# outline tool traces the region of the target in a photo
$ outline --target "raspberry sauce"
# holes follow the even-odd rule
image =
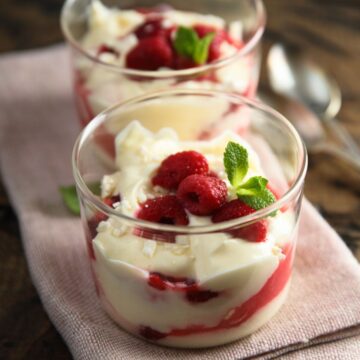
[[[147,332],[141,331],[140,335],[151,340],[159,340],[164,338],[167,336],[184,336],[233,328],[239,326],[248,320],[258,311],[276,298],[285,287],[290,277],[294,252],[294,248],[289,245],[282,250],[285,257],[279,264],[277,268],[259,292],[237,307],[232,312],[231,316],[223,319],[218,325],[211,327],[206,327],[202,325],[195,325],[182,329],[174,329],[167,333],[159,333],[155,330],[147,326]],[[162,275],[164,280],[162,284],[162,291],[167,289],[167,282],[172,284],[176,288],[176,284],[185,282],[184,279],[175,281],[175,283]],[[146,335],[155,333],[158,335],[147,337]],[[160,282],[157,278],[157,286],[151,285],[155,287],[159,286]],[[182,291],[188,291],[186,285]],[[149,285],[155,281],[153,280],[149,280]],[[217,296],[221,296],[221,294],[213,292]],[[190,288],[198,285],[194,284],[195,285],[189,285]]]

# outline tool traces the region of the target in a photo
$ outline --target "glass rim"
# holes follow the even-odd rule
[[[243,47],[232,55],[218,60],[209,64],[205,64],[197,67],[187,69],[177,70],[150,71],[130,69],[111,64],[101,60],[84,49],[81,45],[72,35],[72,33],[67,25],[66,16],[66,11],[76,0],[66,0],[62,8],[60,18],[60,24],[62,32],[67,42],[74,48],[90,60],[112,71],[131,76],[139,76],[151,78],[164,78],[195,75],[206,71],[218,69],[231,63],[239,57],[243,57],[253,50],[260,41],[265,29],[266,21],[266,11],[262,0],[254,0],[256,12],[259,17],[259,24],[257,29],[251,38],[247,41]]]
[[[267,217],[284,206],[288,201],[301,192],[308,164],[307,150],[303,141],[294,127],[282,114],[265,104],[257,100],[250,100],[242,96],[224,91],[218,90],[175,89],[175,90],[165,90],[150,93],[132,98],[114,105],[97,115],[81,132],[78,136],[75,142],[72,153],[72,164],[73,174],[77,188],[86,199],[99,210],[109,216],[113,216],[130,225],[153,230],[183,234],[200,234],[212,232],[219,232],[240,226],[244,226],[249,225],[263,218]],[[146,101],[158,99],[162,97],[176,96],[174,95],[216,96],[220,96],[241,104],[267,113],[271,115],[283,124],[288,129],[295,140],[297,148],[299,152],[300,162],[294,182],[284,194],[272,204],[251,214],[239,218],[210,225],[183,226],[154,223],[125,215],[118,212],[101,201],[89,188],[80,173],[78,166],[77,166],[82,145],[91,134],[106,120],[107,116],[119,108],[124,106],[128,106]]]

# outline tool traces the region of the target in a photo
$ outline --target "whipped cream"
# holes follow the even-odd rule
[[[106,8],[100,1],[96,0],[92,2],[89,10],[88,29],[82,41],[83,48],[96,57],[98,48],[104,43],[112,47],[119,52],[119,57],[108,53],[100,54],[100,59],[109,63],[124,66],[127,53],[138,43],[137,39],[133,32],[138,26],[145,22],[147,16],[135,10],[126,10],[115,8]],[[173,25],[189,27],[197,24],[201,24],[213,27],[217,29],[224,29],[226,24],[222,18],[212,15],[207,15],[191,12],[179,11],[174,9],[170,9],[160,14],[164,17],[163,24],[164,28],[168,28]],[[229,31],[233,38],[240,41],[242,37],[242,24],[238,21],[233,21],[229,26]],[[225,57],[233,55],[237,49],[229,44],[224,43],[220,49],[221,57]],[[166,68],[160,70],[165,70]]]
[[[171,70],[167,68],[161,68],[154,72],[154,77],[138,79],[100,65],[95,64],[87,58],[81,55],[76,56],[75,64],[77,87],[81,87],[82,91],[76,90],[81,102],[86,102],[86,107],[90,109],[90,113],[80,115],[85,123],[97,114],[114,103],[134,97],[149,92],[170,88],[209,89],[228,90],[248,96],[253,96],[256,88],[259,64],[257,57],[253,52],[246,56],[238,57],[228,64],[215,71],[216,81],[205,79],[199,81],[189,78],[178,78],[174,75],[164,78],[155,77],[160,72]],[[127,54],[137,45],[138,40],[133,31],[141,24],[145,22],[146,16],[135,10],[124,10],[116,8],[107,8],[100,1],[96,0],[91,3],[88,13],[88,29],[81,41],[81,45],[86,52],[106,63],[115,66],[119,69],[124,68]],[[218,16],[187,12],[170,9],[160,14],[164,17],[164,26],[176,25],[191,26],[195,24],[202,24],[212,26],[218,29],[224,29],[226,25],[224,20]],[[234,40],[242,41],[242,25],[240,21],[235,21],[227,25],[228,32]],[[220,48],[220,58],[229,58],[238,51],[236,47],[224,41]],[[103,43],[112,48],[118,53],[105,52],[98,54],[98,49]],[[173,75],[177,72],[173,70]]]
[[[123,319],[119,324],[129,324],[141,326],[149,326],[163,333],[169,333],[173,329],[183,329],[190,325],[215,326],[223,319],[231,316],[235,308],[257,294],[264,286],[285,257],[282,248],[293,241],[292,235],[295,224],[294,214],[290,211],[284,212],[278,211],[276,216],[266,219],[269,223],[267,240],[259,243],[250,242],[244,239],[234,238],[228,233],[192,234],[176,236],[173,244],[152,240],[136,235],[134,228],[125,226],[113,217],[99,224],[97,235],[93,241],[96,259],[93,263],[93,268],[104,297],[115,313]],[[132,121],[116,138],[116,165],[119,170],[113,174],[104,176],[102,184],[102,196],[106,197],[121,193],[121,202],[114,204],[115,211],[134,218],[142,203],[150,198],[163,195],[165,190],[151,185],[150,181],[155,171],[164,159],[171,154],[186,150],[195,150],[202,153],[207,159],[210,169],[216,172],[229,188],[229,200],[235,198],[225,174],[223,163],[223,152],[229,140],[239,143],[248,150],[250,167],[246,177],[263,174],[258,156],[248,143],[236,134],[228,131],[209,141],[180,141],[177,135],[172,129],[164,128],[155,133],[146,129],[137,121]],[[202,288],[225,294],[200,305],[195,305],[184,300],[181,294],[174,292],[161,292],[146,285],[150,273],[159,273],[177,278],[186,278],[194,280]],[[226,335],[223,340],[236,338],[238,334],[244,334],[263,323],[276,312],[284,296],[280,294],[281,300],[274,299],[274,305],[268,304],[265,318],[258,315],[255,322],[250,322],[252,327],[233,330],[226,329]],[[188,214],[191,226],[212,224],[210,217],[200,217]],[[165,339],[164,342],[181,346],[191,345],[191,336],[187,336],[178,341],[172,337]],[[205,333],[197,345],[212,344],[204,340]],[[209,333],[209,339],[213,339],[215,335]]]
[[[226,146],[229,141],[237,142],[248,149],[249,159],[249,170],[246,179],[262,172],[260,166],[259,160],[256,154],[244,140],[231,131],[225,131],[219,136],[209,141],[180,141],[176,132],[169,128],[163,128],[155,134],[144,128],[137,120],[129,124],[116,138],[116,157],[115,164],[120,171],[112,175],[104,176],[102,196],[105,197],[120,193],[122,200],[116,209],[132,218],[139,208],[140,204],[147,200],[163,194],[163,189],[151,186],[151,179],[159,165],[169,155],[182,151],[195,149],[206,157],[210,167],[227,185],[230,192],[230,199],[235,198],[235,194],[231,194],[232,189],[226,175],[223,163],[223,153]],[[208,224],[212,221],[207,217]]]

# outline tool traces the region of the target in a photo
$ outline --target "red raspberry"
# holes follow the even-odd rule
[[[240,200],[235,199],[227,203],[220,208],[212,217],[212,222],[217,223],[245,216],[255,212],[255,210]],[[230,231],[232,235],[241,238],[245,239],[252,242],[262,242],[266,240],[267,228],[267,224],[266,220],[260,220],[255,223],[241,228]]]
[[[187,210],[188,210],[193,214],[203,216],[211,214],[225,203],[227,195],[227,188],[225,183],[221,180],[213,176],[197,175],[190,175],[181,182],[177,191],[177,196]]]
[[[221,54],[220,49],[221,45],[225,39],[225,36],[224,32],[220,31],[215,34],[215,35],[209,48],[209,53],[207,62],[211,62],[216,60],[220,58]]]
[[[208,34],[212,32],[216,32],[219,30],[214,27],[210,25],[201,24],[197,24],[193,26],[193,28],[196,32],[200,38],[202,38],[206,36]]]
[[[236,199],[225,204],[213,215],[212,220],[215,223],[217,223],[234,219],[248,215],[255,212],[255,210],[240,200]]]
[[[183,151],[170,156],[165,159],[161,164],[158,170],[156,175],[152,178],[152,183],[155,187],[157,185],[167,189],[172,190],[176,189],[183,180],[190,175],[197,174],[207,174],[209,170],[208,162],[205,157],[201,154],[195,151]]]
[[[159,16],[152,16],[142,24],[136,28],[134,32],[138,39],[142,39],[150,37],[158,36],[166,38],[170,38],[171,33],[174,28],[175,27],[166,27],[168,28],[163,27],[163,17]]]
[[[148,37],[141,39],[137,45],[127,54],[126,61],[126,66],[133,69],[153,71],[158,69],[161,67],[171,67],[173,58],[173,55],[171,47],[166,39],[157,35],[152,37]]]
[[[179,70],[191,68],[198,66],[193,60],[187,57],[177,54],[175,58],[174,59],[173,68]]]
[[[251,242],[262,242],[266,241],[267,231],[267,222],[264,220],[260,220],[255,223],[244,227],[239,229],[235,232],[237,237],[245,239]]]
[[[142,204],[137,216],[140,219],[162,224],[181,225],[188,225],[189,222],[188,217],[184,209],[178,200],[175,195],[168,195],[147,200]]]

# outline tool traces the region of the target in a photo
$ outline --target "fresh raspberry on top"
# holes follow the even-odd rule
[[[146,70],[151,71],[156,70],[162,67],[171,67],[173,59],[173,53],[171,47],[166,38],[159,36],[154,36],[150,37],[146,37],[140,40],[138,44],[127,54],[126,59],[126,67],[139,70]]]
[[[161,164],[156,174],[152,179],[152,183],[155,187],[157,185],[165,188],[171,190],[175,190],[179,186],[180,182],[190,175],[197,174],[207,174],[209,170],[208,162],[205,157],[201,154],[195,151],[183,151],[170,156],[165,159]]]
[[[214,27],[214,26],[203,24],[195,24],[193,27],[193,28],[196,32],[200,38],[202,38],[206,36],[208,34],[212,32],[216,32],[219,30]]]
[[[213,176],[199,175],[190,175],[181,182],[177,191],[177,196],[185,208],[193,214],[203,216],[210,215],[221,206],[225,203],[227,195],[227,188],[225,182]]]
[[[255,212],[255,210],[240,200],[236,199],[227,203],[220,208],[212,217],[212,222],[217,223],[234,219],[248,215]],[[266,240],[267,228],[267,224],[266,220],[260,220],[255,223],[238,229],[231,230],[231,234],[234,236],[245,239],[252,242],[262,242]]]
[[[191,68],[195,67],[198,65],[193,60],[187,57],[177,54],[174,59],[173,64],[173,68],[177,70],[179,70]]]
[[[164,27],[163,24],[164,19],[160,16],[153,16],[148,19],[142,24],[137,27],[134,32],[138,39],[141,39],[150,37],[159,36],[167,38],[170,38],[170,35],[174,27]]]
[[[141,208],[136,216],[140,219],[162,224],[181,225],[188,225],[189,222],[188,217],[183,207],[177,198],[173,195],[166,195],[166,196],[150,199],[141,204]]]
[[[225,204],[213,215],[212,220],[215,223],[223,222],[245,216],[255,212],[255,210],[240,200],[236,199]]]
[[[208,62],[211,62],[216,60],[220,58],[221,54],[220,48],[225,39],[226,36],[224,31],[217,31],[215,35],[209,48]]]

